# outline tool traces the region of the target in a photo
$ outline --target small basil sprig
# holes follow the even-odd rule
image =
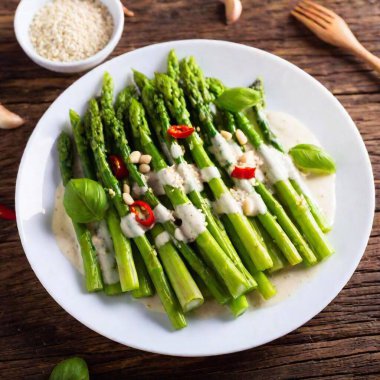
[[[48,380],[90,380],[89,374],[88,367],[85,361],[78,357],[73,357],[62,361],[55,366]]]
[[[102,220],[108,207],[108,202],[106,194],[102,186],[97,182],[93,180],[85,178],[78,179],[73,179],[68,182],[65,188],[64,200],[63,201],[66,212],[72,220],[78,223],[88,223]]]
[[[336,172],[336,168],[335,163],[332,157],[320,147],[310,144],[299,144],[290,149],[289,153],[293,160],[296,166],[301,170],[305,172],[317,174],[331,174]]]
[[[215,104],[220,108],[224,109],[231,112],[240,112],[244,110],[257,104],[262,101],[262,97],[260,92],[254,89],[241,87],[231,88],[226,90],[215,100]]]

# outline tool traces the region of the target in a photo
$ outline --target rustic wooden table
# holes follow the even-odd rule
[[[272,379],[329,377],[336,379],[365,378],[380,378],[380,256],[380,199],[378,194],[374,228],[366,253],[353,277],[341,293],[325,310],[304,326],[284,337],[262,347],[235,354],[211,358],[177,358],[147,353],[116,344],[83,326],[64,311],[47,293],[38,281],[27,261],[20,243],[15,223],[0,221],[0,379],[45,379],[58,361],[73,355],[79,355],[87,359],[93,379],[154,378],[196,378],[206,377]],[[295,1],[275,0],[258,1],[243,0],[245,10],[239,23],[228,27],[224,25],[223,6],[216,0],[130,0],[128,4],[136,13],[136,17],[127,20],[123,37],[114,55],[154,43],[173,39],[206,38],[229,40],[260,48],[280,56],[294,63],[315,77],[337,96],[357,124],[369,151],[376,179],[376,188],[380,191],[380,157],[379,153],[380,135],[380,79],[365,66],[342,51],[328,46],[318,40],[288,15]],[[59,94],[79,77],[54,74],[38,67],[27,58],[16,42],[13,30],[13,16],[18,0],[0,1],[0,100],[29,120],[24,127],[13,131],[0,130],[0,202],[13,206],[15,183],[19,162],[29,136],[40,117]],[[326,0],[320,2],[337,11],[345,18],[359,38],[370,50],[380,55],[380,3],[375,0]]]

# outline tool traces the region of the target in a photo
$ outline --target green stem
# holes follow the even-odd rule
[[[115,210],[111,206],[106,217],[108,227],[113,243],[115,253],[115,257],[119,274],[121,288],[123,292],[134,290],[139,287],[138,277],[133,258],[130,241],[121,233],[120,220]]]
[[[274,186],[279,197],[283,204],[285,204],[290,211],[294,220],[295,220],[309,243],[320,260],[322,260],[331,255],[334,251],[316,222],[312,216],[309,208],[304,198],[300,197],[291,185],[289,181],[278,181]]]
[[[134,241],[143,258],[146,267],[166,312],[174,328],[179,329],[186,327],[187,323],[179,304],[171,287],[167,280],[162,266],[158,259],[155,251],[150,244],[146,236],[141,236],[134,239]]]
[[[203,297],[200,291],[188,270],[178,254],[174,245],[170,239],[168,242],[161,246],[155,245],[164,268],[169,278],[171,284],[183,310],[185,313],[203,304]],[[160,225],[155,225],[151,232],[154,239],[166,230]]]
[[[295,246],[300,254],[307,265],[313,265],[317,263],[317,259],[313,252],[297,228],[287,214],[282,206],[272,194],[265,186],[262,182],[257,181],[257,186],[255,187],[257,191],[261,196],[270,211],[276,218],[276,219]]]
[[[279,270],[284,268],[287,263],[280,250],[275,242],[265,229],[256,218],[249,218],[250,223],[260,236],[264,245],[266,246],[269,253],[271,257],[273,262],[273,266],[267,271],[271,273]]]
[[[137,298],[149,297],[154,295],[155,291],[144,262],[140,253],[134,243],[132,243],[132,247],[133,257],[135,264],[138,277],[139,284],[139,288],[132,291],[131,293],[133,298]]]

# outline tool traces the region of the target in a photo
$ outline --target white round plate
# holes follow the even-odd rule
[[[329,304],[349,280],[364,253],[371,229],[374,212],[374,184],[369,158],[361,137],[349,115],[333,95],[317,81],[300,69],[286,61],[263,51],[242,45],[220,41],[204,40],[189,40],[164,43],[143,48],[123,55],[103,64],[85,75],[60,95],[43,116],[31,136],[24,153],[18,174],[16,190],[16,206],[18,229],[27,258],[40,281],[53,298],[69,313],[84,325],[116,342],[147,351],[180,356],[203,356],[230,353],[259,346],[282,336],[303,325]],[[337,161],[337,209],[335,226],[329,237],[336,250],[335,254],[322,264],[318,274],[302,286],[290,297],[270,307],[250,310],[236,320],[220,317],[189,319],[189,326],[181,331],[173,332],[165,315],[147,310],[144,306],[129,299],[129,296],[112,298],[97,294],[85,294],[80,277],[65,257],[60,253],[51,229],[51,223],[55,190],[60,181],[56,149],[56,141],[60,131],[68,126],[68,110],[72,108],[83,114],[88,99],[98,93],[103,73],[107,70],[114,78],[119,92],[131,78],[131,69],[135,68],[151,76],[156,71],[165,69],[167,53],[174,48],[180,57],[194,55],[207,75],[219,77],[229,86],[249,85],[257,76],[262,76],[265,83],[269,109],[290,113],[307,125]]]

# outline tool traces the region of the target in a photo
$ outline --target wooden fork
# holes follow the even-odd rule
[[[334,12],[310,0],[301,0],[291,12],[293,16],[307,27],[322,40],[330,44],[346,49],[366,62],[375,70],[380,73],[380,59],[370,52],[359,42],[343,19]]]

